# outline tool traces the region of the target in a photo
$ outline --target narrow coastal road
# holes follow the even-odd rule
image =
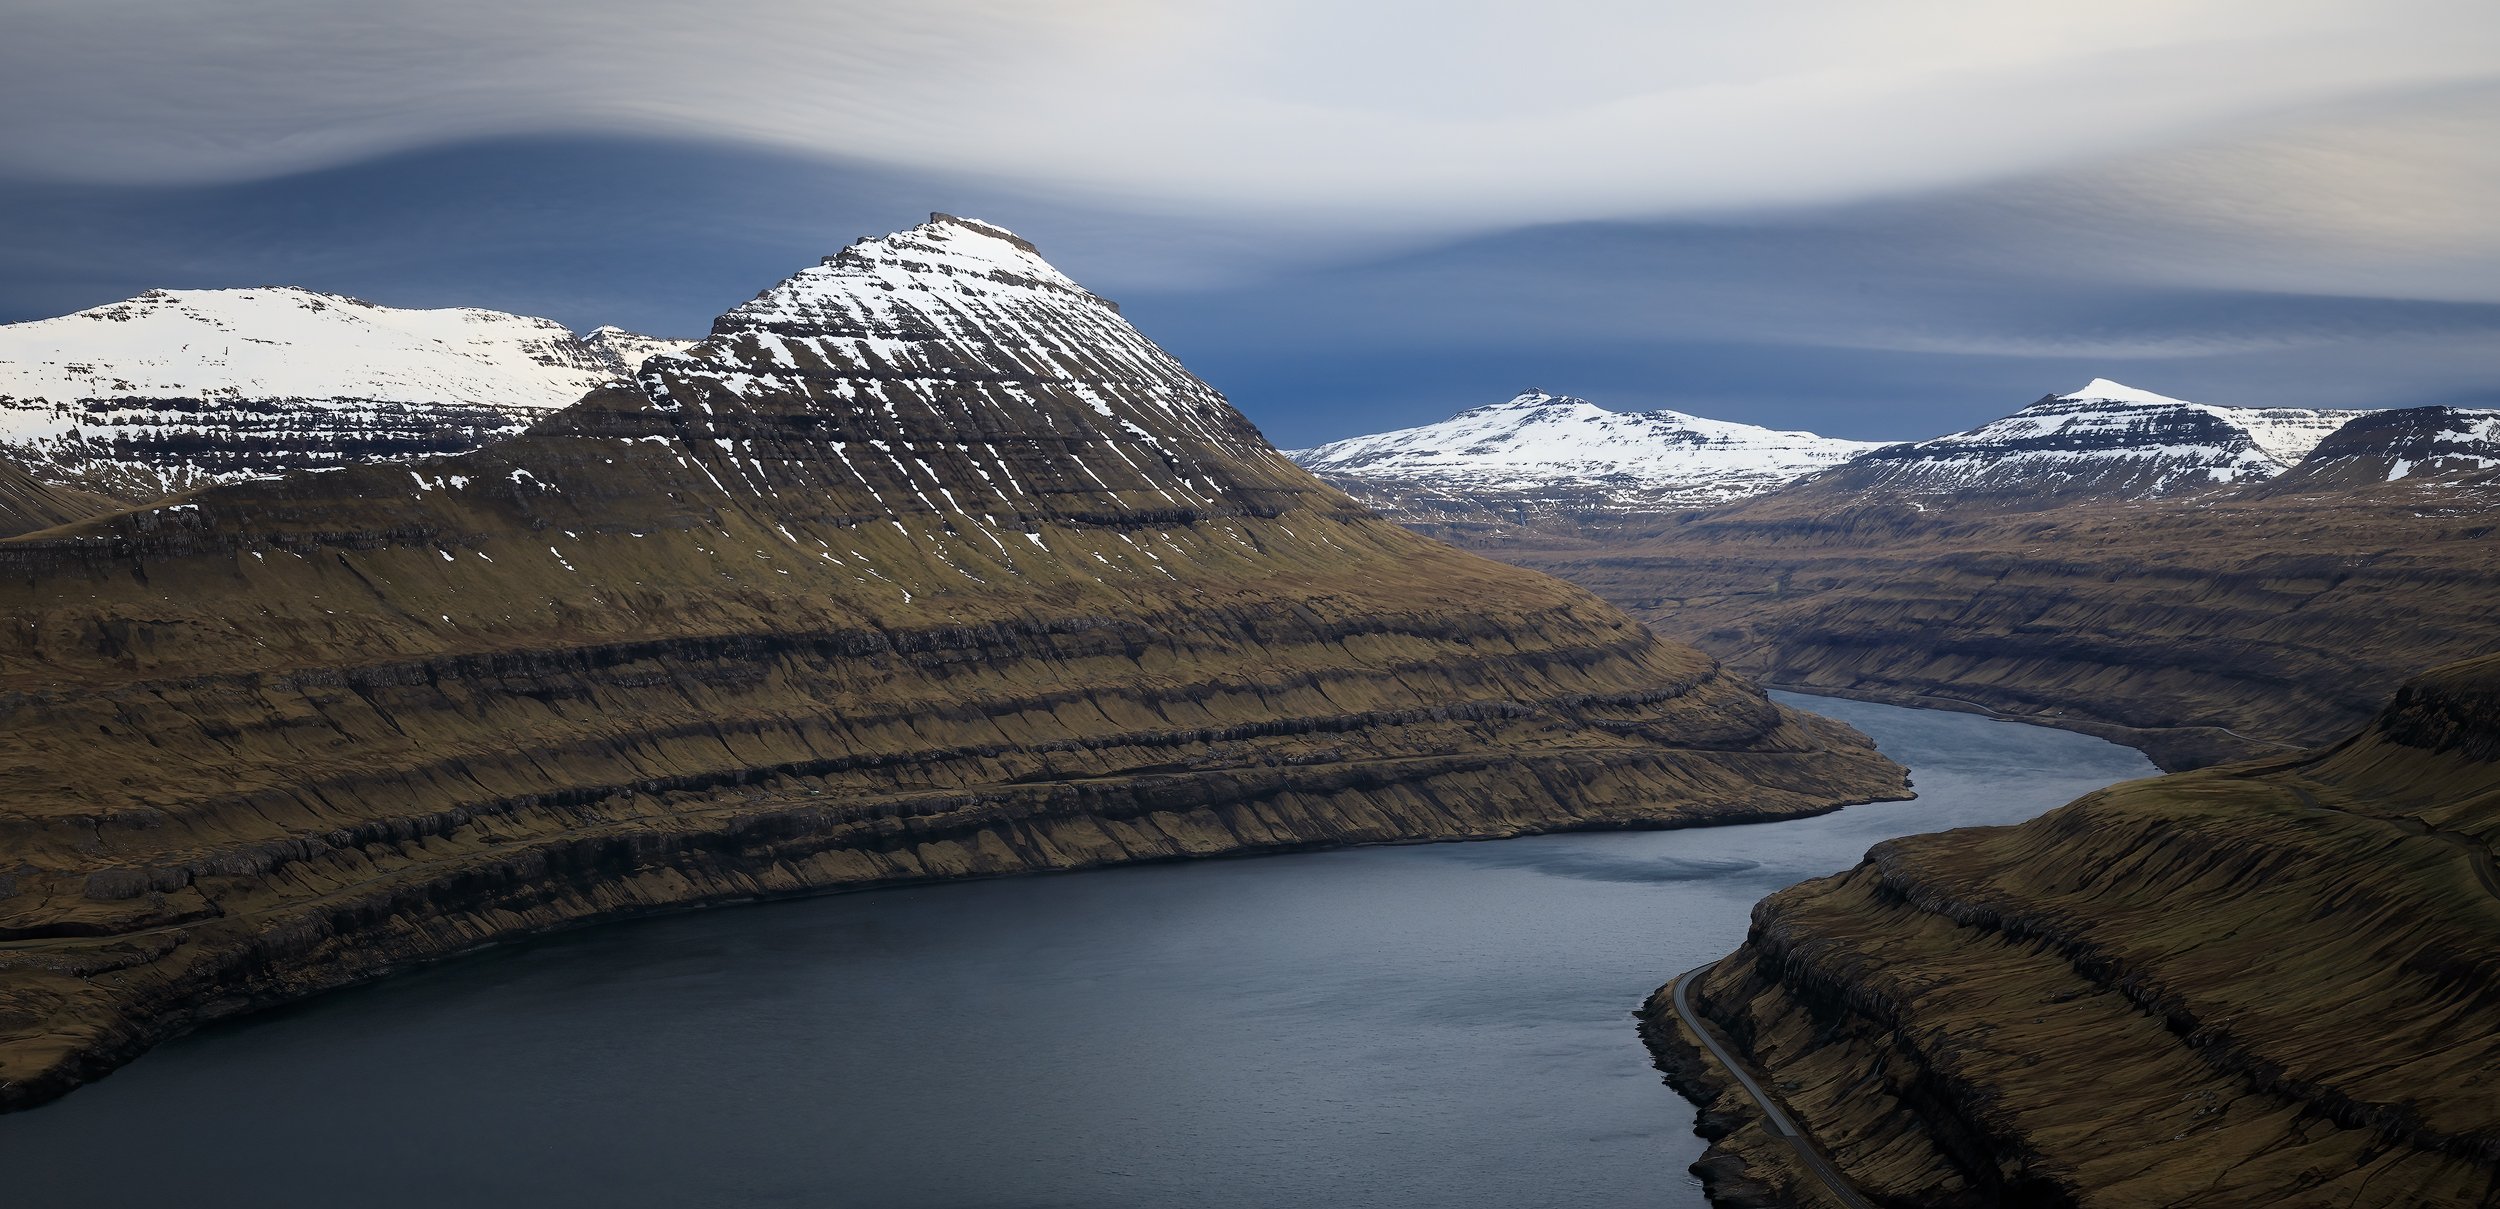
[[[1678,976],[1672,984],[1671,1003],[1685,1026],[1758,1105],[1775,1133],[1789,1143],[1802,1165],[1844,1209],[1877,1209],[1858,1193],[1818,1149],[1799,1133],[1790,1118],[1748,1071],[1718,1040],[1689,1004],[1688,989],[1694,980],[1717,963],[1711,962]]]

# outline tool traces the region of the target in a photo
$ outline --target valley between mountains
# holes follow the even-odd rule
[[[634,371],[465,454],[401,463],[314,441],[292,473],[224,480],[225,454],[194,462],[181,442],[37,441],[57,481],[9,491],[29,524],[131,483],[130,464],[199,487],[0,540],[0,1108],[41,1103],[196,1025],[518,935],[687,904],[1113,863],[1357,843],[1775,819],[1906,794],[1901,770],[1849,728],[1774,705],[1759,688],[1564,582],[1469,555],[1386,523],[1278,455],[1223,399],[1009,232],[937,215],[925,226],[852,246],[726,313],[701,343],[653,350]],[[300,415],[365,417],[378,385],[285,382]]]
[[[2222,407],[2097,380],[1959,434],[1881,445],[1529,393],[1434,424],[1281,454],[1217,393],[1014,234],[938,214],[802,269],[685,342],[480,311],[401,311],[296,289],[170,292],[0,331],[0,1110],[38,1105],[195,1026],[524,935],[689,905],[1049,870],[1353,844],[1790,819],[1909,794],[1903,771],[1846,726],[1774,704],[1760,685],[2049,723],[2134,744],[2176,775],[2113,786],[2026,824],[1890,840],[1854,869],[1765,899],[1743,948],[1679,984],[1725,1058],[1707,1056],[1666,991],[1644,1013],[1646,1040],[1715,1143],[1698,1168],[1717,1204],[1943,1206],[2470,1206],[2496,1203],[2500,886],[2500,410]],[[1765,1126],[1775,1106],[1827,1172]]]
[[[1475,432],[1412,430],[1411,477],[1375,479],[1424,504],[1390,512],[1414,529],[1574,581],[1763,682],[1808,692],[1985,712],[2079,729],[2135,745],[2174,770],[2331,741],[2361,725],[2410,674],[2500,648],[2500,410],[2435,407],[2384,411],[2233,408],[2187,403],[2102,380],[1962,434],[1865,450],[1831,466],[1763,486],[1748,457],[1722,483],[1751,485],[1739,500],[1712,508],[1658,507],[1564,489],[1563,475],[1531,506],[1473,485],[1506,480],[1540,433],[1528,425],[1494,442]],[[1640,498],[1674,498],[1672,485],[1651,482]]]
[[[1577,581],[1765,681],[1808,691],[2048,722],[2133,743],[2179,775],[2120,784],[2017,827],[1965,829],[1884,842],[1846,875],[1800,883],[1760,903],[1743,948],[1660,989],[1644,1012],[1644,1031],[1670,1081],[1699,1104],[1712,1149],[1694,1168],[1719,1206],[2080,1207],[2488,1206],[2500,1202],[2500,871],[2500,412],[2445,407],[2332,411],[2211,407],[2098,381],[1965,433],[1873,449],[1709,509],[1666,509],[1557,489],[1532,506],[1468,488],[1509,473],[1524,442],[1474,439],[1372,469],[1428,468],[1387,498],[1412,527]]]

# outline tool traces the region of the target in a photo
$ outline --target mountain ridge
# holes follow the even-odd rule
[[[0,326],[0,452],[45,481],[139,502],[201,484],[360,461],[461,452],[515,431],[608,380],[632,375],[644,357],[684,344],[606,327],[580,337],[553,321],[476,308],[402,309],[295,286],[155,291],[74,314]]]
[[[1798,486],[1828,495],[1948,498],[1959,505],[1982,499],[2007,506],[2037,508],[2079,498],[2147,499],[2212,490],[2270,479],[2290,470],[2321,440],[2366,410],[2231,407],[2187,402],[2097,377],[2075,393],[2049,395],[2011,414],[1969,430],[1871,450]]]

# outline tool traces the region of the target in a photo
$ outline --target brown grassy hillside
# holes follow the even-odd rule
[[[1435,530],[1480,552],[1572,580],[1755,678],[1812,692],[1988,711],[2090,731],[2140,746],[2173,770],[2329,741],[2358,727],[2404,678],[2430,666],[2500,650],[2500,485],[2484,482],[2401,482],[2224,492],[2161,500],[2080,502],[2028,513],[1857,500],[1810,489],[1810,483],[1723,511],[1660,518],[1592,537],[1482,526]]]
[[[2408,683],[2359,735],[2316,752],[2118,785],[2015,828],[1970,829],[1887,842],[1852,872],[1785,890],[1759,905],[1747,944],[1699,981],[1696,1002],[1777,1089],[1805,1130],[1871,1198],[1895,1206],[2467,1207],[2500,1203],[2500,701],[2500,656],[2453,665]],[[1719,1139],[1705,1165],[1727,1204],[1811,1204],[1787,1155],[1707,1065],[1696,1063],[1668,1014],[1652,1010],[1653,1036],[1680,1082],[1708,1104]]]
[[[509,440],[460,457],[231,485],[0,544],[0,1107],[41,1101],[195,1023],[527,932],[680,904],[1147,859],[1580,827],[1663,826],[1800,814],[1902,792],[1901,772],[1847,728],[1777,708],[1760,691],[1567,584],[1454,551],[1381,522],[1288,463],[1211,390],[1010,234],[938,218],[912,232],[856,245],[722,317],[710,340]]]

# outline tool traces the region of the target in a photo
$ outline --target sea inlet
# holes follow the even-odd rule
[[[2102,785],[2155,772],[2136,752],[2082,735],[1958,714],[1784,695],[1784,701],[1856,724],[1912,770],[1919,797],[1792,822],[1677,831],[1580,834],[1170,864],[756,904],[636,921],[530,941],[201,1031],[49,1106],[0,1118],[5,1203],[35,1209],[167,1204],[199,1209],[563,1206],[1013,1207],[1340,1206],[1415,1207],[1700,1206],[1692,1110],[1652,1070],[1631,1013],[1666,978],[1736,947],[1754,901],[1786,884],[1848,868],[1874,842],[1905,833],[2021,821]]]

